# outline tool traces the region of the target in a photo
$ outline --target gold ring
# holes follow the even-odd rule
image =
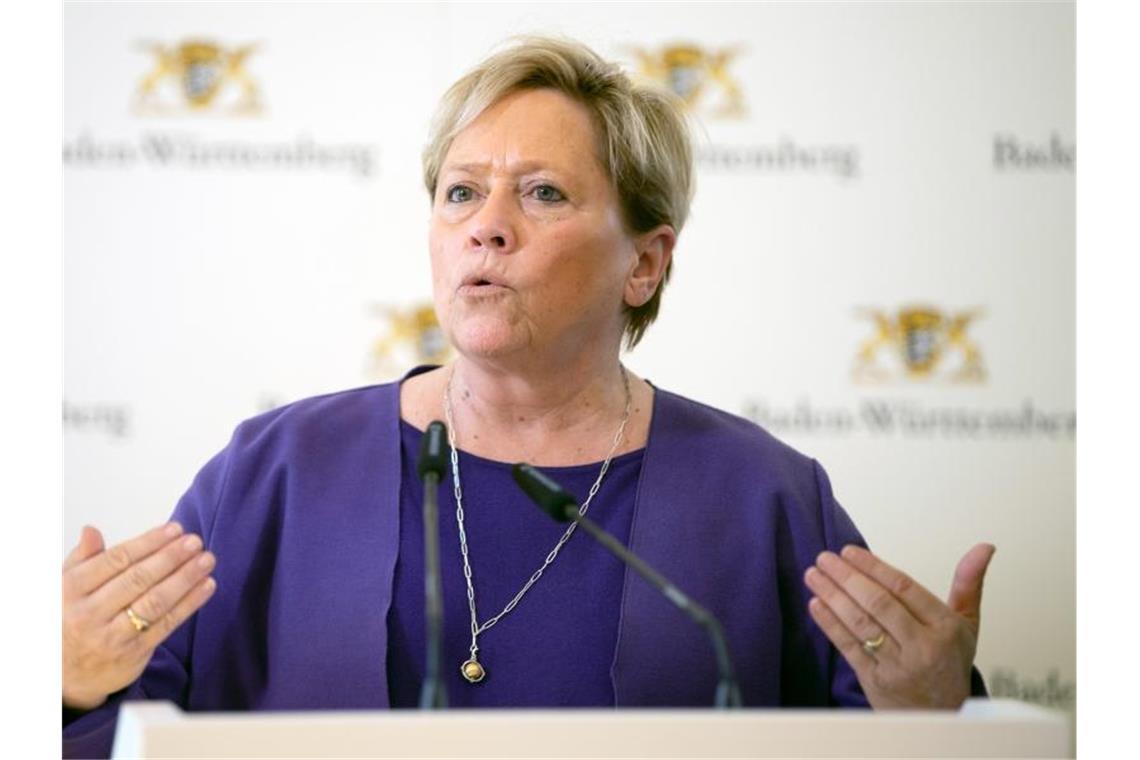
[[[873,654],[879,650],[886,640],[885,632],[881,632],[875,639],[869,639],[864,641],[862,645],[864,651],[869,654]]]
[[[131,607],[127,607],[126,613],[131,623],[137,632],[142,633],[146,631],[152,625],[149,621],[135,613]]]

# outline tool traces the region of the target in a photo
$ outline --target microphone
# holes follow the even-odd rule
[[[719,677],[714,706],[721,709],[742,707],[742,700],[721,624],[712,614],[691,599],[595,522],[580,514],[576,500],[552,479],[529,464],[519,463],[513,466],[513,475],[517,484],[543,511],[559,522],[574,522],[661,592],[677,607],[706,630],[715,651]]]
[[[422,438],[416,469],[424,484],[424,498],[425,600],[427,641],[425,675],[420,694],[420,709],[441,709],[447,706],[446,687],[440,675],[440,664],[442,656],[442,621],[443,617],[439,551],[438,506],[438,487],[447,467],[449,452],[445,425],[437,420],[429,424]]]

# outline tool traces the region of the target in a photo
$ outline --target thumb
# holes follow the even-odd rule
[[[993,544],[983,543],[975,546],[965,554],[958,564],[955,572],[947,602],[949,607],[968,621],[976,633],[980,624],[980,613],[984,576],[996,549]]]
[[[104,550],[104,538],[98,529],[88,525],[83,527],[77,544],[68,555],[64,564],[64,570],[71,569]]]

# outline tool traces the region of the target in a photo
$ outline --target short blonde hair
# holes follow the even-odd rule
[[[666,224],[679,234],[686,220],[693,192],[693,162],[688,127],[679,99],[669,93],[634,83],[617,64],[606,61],[585,45],[572,41],[534,36],[515,38],[512,45],[489,57],[448,88],[437,110],[422,158],[424,185],[434,201],[441,166],[454,138],[488,108],[506,96],[527,89],[554,89],[583,104],[591,114],[598,134],[598,156],[618,194],[627,228],[636,235]],[[625,306],[627,349],[635,347],[659,312],[661,294],[673,268],[670,260],[664,278],[649,301],[639,307]]]

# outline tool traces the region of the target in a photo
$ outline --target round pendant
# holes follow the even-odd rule
[[[461,673],[466,680],[471,683],[478,683],[485,677],[486,672],[482,665],[475,659],[469,659],[462,664],[461,669]]]

